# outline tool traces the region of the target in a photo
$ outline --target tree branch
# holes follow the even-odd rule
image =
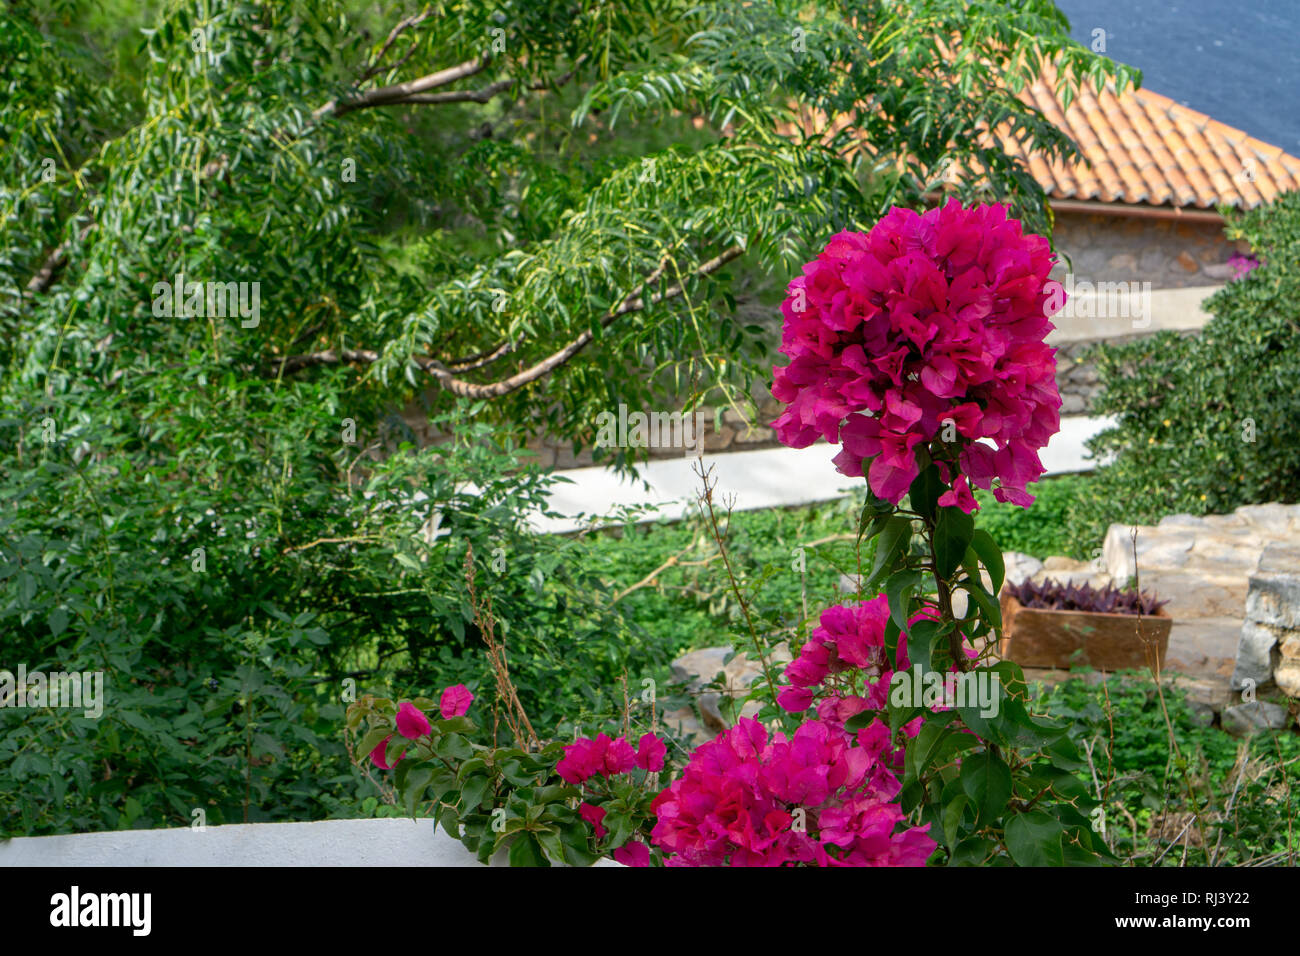
[[[418,25],[430,16],[431,12],[427,6],[420,14],[404,18],[390,31],[385,42],[361,78],[363,82],[384,71],[383,61],[388,52],[401,33]],[[403,57],[391,69],[399,68],[411,54],[418,44],[418,40]]]
[[[490,57],[485,54],[449,68],[406,82],[373,89],[346,100],[332,99],[311,114],[314,121],[330,115],[337,117],[356,110],[400,102],[412,96],[445,86],[483,71],[490,61]]]
[[[69,251],[71,244],[70,240],[64,240],[55,247],[46,258],[40,268],[27,283],[26,288],[27,293],[40,293],[46,291],[53,282],[59,271],[66,265]],[[96,224],[91,223],[81,228],[78,237],[78,241],[83,241]]]
[[[582,351],[595,338],[591,330],[586,330],[566,346],[529,368],[501,381],[480,385],[461,381],[445,366],[433,359],[422,363],[422,367],[436,378],[443,388],[459,396],[471,398],[490,398],[503,396],[545,376],[565,364]],[[607,328],[621,316],[681,295],[684,291],[682,284],[676,284],[663,292],[644,297],[644,290],[662,276],[668,265],[666,260],[640,284],[639,290],[600,319],[600,328]],[[697,276],[709,275],[742,254],[743,249],[737,244],[699,266],[693,274]]]
[[[500,381],[481,385],[462,381],[455,374],[480,368],[513,351],[516,346],[508,342],[480,354],[446,365],[428,356],[411,356],[412,360],[423,370],[434,376],[443,388],[457,395],[472,398],[500,397],[541,378],[567,363],[589,345],[595,336],[587,329],[563,348],[527,369]],[[371,364],[380,360],[379,352],[367,349],[328,350],[289,356],[273,361],[278,374],[289,374],[308,367],[346,363]],[[675,284],[662,292],[645,296],[645,290],[663,276],[669,263],[666,259],[617,307],[609,311],[599,320],[601,328],[607,328],[622,316],[682,295],[684,291],[683,284]],[[742,254],[742,246],[734,245],[697,267],[691,275],[707,276]]]

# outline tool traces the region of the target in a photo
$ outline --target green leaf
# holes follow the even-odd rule
[[[383,740],[394,732],[392,728],[380,728],[370,729],[362,738],[355,751],[359,755],[365,755],[365,760]]]
[[[477,810],[481,804],[490,786],[490,781],[488,777],[480,775],[475,775],[466,780],[461,789],[461,805],[462,813],[468,813]]]
[[[934,518],[938,499],[945,490],[937,465],[932,463],[921,470],[909,489],[909,503],[912,510],[930,519]]]
[[[1064,864],[1064,858],[1062,841],[1064,828],[1060,822],[1045,812],[1035,810],[1013,816],[1006,824],[1004,834],[1007,848],[1015,862],[1022,866],[1060,866]]]
[[[864,589],[874,586],[877,581],[892,571],[897,559],[905,552],[911,538],[911,521],[903,516],[895,515],[889,518],[879,536],[872,569],[864,585]]]
[[[937,571],[942,578],[947,579],[960,565],[967,549],[971,544],[974,527],[973,519],[956,507],[943,507],[939,511],[933,536],[934,559]]]
[[[913,665],[913,669],[919,668],[923,676],[934,670],[933,663],[934,650],[936,643],[943,635],[946,628],[941,622],[926,619],[915,622],[908,632],[906,649],[909,662]],[[920,700],[914,703],[921,704]]]
[[[957,715],[953,710],[929,716],[922,726],[917,736],[908,742],[905,754],[905,767],[904,782],[910,782],[920,778],[928,771],[946,736],[953,732],[946,726]]]
[[[983,587],[981,583],[973,579],[964,579],[956,585],[968,593],[972,599],[978,606],[984,621],[997,631],[1001,631],[1002,623],[1000,605]]]
[[[909,603],[912,593],[920,585],[923,575],[919,570],[905,570],[893,573],[886,583],[884,590],[887,596],[891,617],[898,628],[902,629],[906,627],[909,614]]]
[[[1005,566],[1002,552],[990,534],[985,529],[976,529],[970,538],[970,545],[990,575],[993,595],[1000,594],[1005,578]]]
[[[962,761],[960,775],[961,787],[976,809],[978,826],[988,825],[1003,814],[1012,795],[1012,776],[1009,766],[998,756],[986,750],[979,753],[967,756]]]
[[[512,867],[547,867],[551,865],[538,839],[532,832],[524,831],[517,836],[511,845],[509,853],[509,862]]]
[[[417,766],[408,773],[403,788],[405,802],[408,812],[413,818],[416,814],[416,807],[423,795],[428,784],[432,778],[434,772],[432,768],[426,765]]]
[[[952,798],[943,809],[942,818],[942,826],[946,845],[951,848],[956,842],[956,836],[969,801],[967,795],[963,793]]]

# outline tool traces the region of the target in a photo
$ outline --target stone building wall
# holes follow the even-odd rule
[[[1222,224],[1172,220],[1063,212],[1056,215],[1054,241],[1059,252],[1070,257],[1069,264],[1077,280],[1117,282],[1122,281],[1151,282],[1153,290],[1207,285],[1225,281],[1232,276],[1226,261],[1239,249],[1238,244],[1224,238]],[[1061,262],[1052,274],[1060,280],[1067,272],[1067,263]]]

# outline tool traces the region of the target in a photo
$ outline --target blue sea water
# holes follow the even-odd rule
[[[1072,37],[1091,48],[1095,29],[1106,30],[1106,56],[1143,70],[1143,86],[1295,155],[1300,155],[1300,0],[1181,0],[1166,2],[1143,0],[1055,0],[1070,21]]]

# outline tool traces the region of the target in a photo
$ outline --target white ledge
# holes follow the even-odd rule
[[[427,819],[370,819],[210,826],[202,830],[187,828],[113,831],[55,836],[16,838],[0,844],[0,867],[96,867],[103,866],[212,867],[235,866],[282,867],[325,866],[356,867],[383,866],[464,867],[481,866],[474,855]],[[508,866],[506,849],[494,856],[491,866]],[[609,859],[599,861],[596,866],[621,866]]]

